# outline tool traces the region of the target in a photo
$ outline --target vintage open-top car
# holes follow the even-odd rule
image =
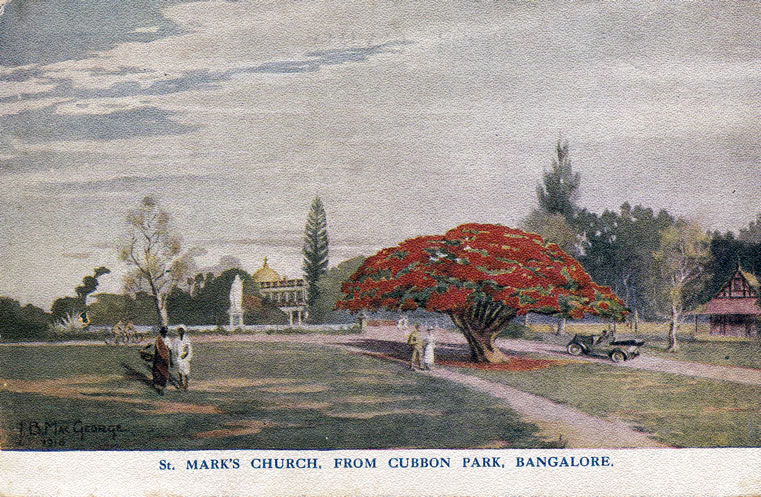
[[[568,353],[575,356],[583,354],[588,355],[601,355],[609,357],[614,362],[620,362],[631,359],[639,355],[639,348],[644,344],[643,340],[630,339],[628,340],[617,340],[614,334],[606,330],[602,334],[596,335],[574,335],[573,339],[568,343],[567,348]]]

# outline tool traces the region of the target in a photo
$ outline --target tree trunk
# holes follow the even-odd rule
[[[529,326],[529,316],[527,312],[524,316],[524,326],[527,327]]]
[[[565,317],[559,318],[557,324],[556,335],[561,336],[565,335],[565,332],[566,318]]]
[[[164,302],[160,309],[160,325],[163,326],[168,326],[168,311],[166,303]]]
[[[168,326],[168,313],[166,299],[166,295],[161,295],[149,273],[148,278],[151,291],[151,295],[153,299],[156,312],[157,312],[158,323],[160,327]]]
[[[639,331],[638,330],[639,317],[637,308],[635,308],[634,311],[634,332],[635,334]]]
[[[669,328],[668,339],[668,345],[667,352],[677,352],[678,348],[676,335],[677,327],[678,327],[679,313],[675,306],[672,305],[671,314],[671,319]]]
[[[467,340],[471,350],[471,358],[474,362],[483,363],[497,363],[508,362],[508,358],[494,343],[497,333],[491,333],[487,334],[481,333],[473,333],[472,331],[460,329],[462,330]]]
[[[504,313],[502,309],[496,311],[482,310],[471,310],[459,313],[449,313],[453,322],[464,335],[470,348],[472,361],[480,363],[495,363],[508,362],[509,358],[496,346],[495,339],[506,323],[514,317],[514,313]]]
[[[152,295],[156,312],[157,312],[158,323],[159,327],[168,326],[168,312],[166,303],[166,299],[162,299],[160,295]]]

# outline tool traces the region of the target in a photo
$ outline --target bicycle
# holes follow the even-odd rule
[[[109,345],[117,345],[121,343],[128,343],[130,339],[129,334],[123,327],[121,322],[115,325],[111,330],[104,338],[105,343]]]

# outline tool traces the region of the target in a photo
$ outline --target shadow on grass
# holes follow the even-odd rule
[[[407,361],[410,359],[411,347],[406,344],[397,341],[373,339],[360,339],[351,342],[352,346],[359,348],[367,352],[381,355],[393,359]],[[442,343],[437,345],[435,349],[436,359],[440,360],[469,361],[471,356],[467,345],[463,344]]]
[[[151,374],[146,374],[123,362],[121,364],[125,371],[124,376],[127,379],[135,380],[153,388],[153,379]],[[179,389],[180,385],[178,379],[170,373],[168,377],[168,381],[167,383]],[[149,373],[151,372],[152,367],[147,365]]]
[[[140,371],[127,364],[122,362],[121,365],[124,368],[125,372],[124,374],[125,378],[138,381],[150,387],[154,386],[152,378]]]
[[[350,342],[352,346],[362,349],[370,353],[381,355],[393,359],[408,361],[410,358],[411,350],[410,346],[398,341],[371,339],[361,339]],[[467,344],[457,343],[438,343],[435,348],[435,353],[436,361],[444,361],[467,362],[472,360],[470,350]],[[510,356],[521,357],[529,355],[523,352],[501,349]]]

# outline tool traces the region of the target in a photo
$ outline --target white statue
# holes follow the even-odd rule
[[[236,275],[232,283],[229,297],[230,299],[230,307],[229,311],[230,317],[230,328],[243,325],[243,315],[242,302],[243,294],[242,281],[238,275]]]
[[[242,310],[242,297],[243,293],[242,286],[243,286],[242,281],[238,275],[236,275],[232,283],[230,293],[230,311],[238,311]]]

